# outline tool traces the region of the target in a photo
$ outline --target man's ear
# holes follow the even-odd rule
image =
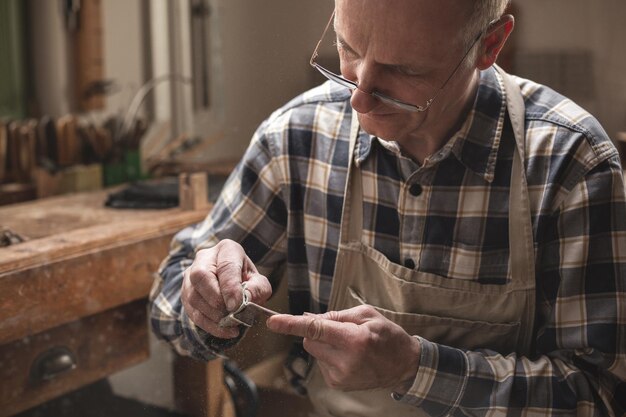
[[[514,26],[514,17],[511,15],[504,15],[501,19],[494,23],[484,36],[480,45],[480,50],[476,62],[477,69],[484,70],[492,66],[495,62],[506,41],[513,30]]]

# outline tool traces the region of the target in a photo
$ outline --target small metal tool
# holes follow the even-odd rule
[[[243,325],[247,327],[252,327],[259,315],[263,315],[267,317],[279,314],[281,314],[250,301],[250,292],[245,289],[247,284],[245,281],[242,285],[243,301],[239,308],[222,319],[219,324],[220,327],[231,327],[239,325]]]

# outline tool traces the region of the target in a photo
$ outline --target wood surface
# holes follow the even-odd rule
[[[209,210],[184,211],[179,209],[157,210],[123,210],[104,208],[107,191],[51,198],[0,208],[0,224],[27,240],[26,242],[0,249],[0,345],[147,296],[158,266],[167,253],[172,236],[187,225],[201,221]]]
[[[104,206],[107,196],[113,190],[104,190],[91,193],[82,193],[49,198],[0,208],[0,224],[29,239],[29,241],[17,246],[0,249],[0,282],[6,273],[33,267],[91,252],[106,247],[118,245],[123,242],[133,242],[178,231],[185,226],[201,220],[207,215],[209,208],[196,211],[184,211],[178,208],[162,210],[111,209]]]
[[[171,209],[165,210],[122,210],[105,208],[104,203],[110,190],[49,198],[0,208],[0,225],[25,238],[25,242],[0,249],[0,417],[8,416],[36,405],[139,362],[147,357],[146,299],[158,266],[167,253],[172,236],[187,225],[201,221],[208,213],[210,207],[194,210]],[[182,401],[193,416],[212,417],[234,417],[232,405],[225,394],[221,361],[206,365],[189,362],[175,372],[178,377],[177,400]],[[77,353],[79,367],[52,381],[35,386],[26,379],[33,360],[44,350],[58,346],[67,346]],[[143,315],[140,321],[131,320],[124,310],[137,307]]]
[[[207,174],[203,172],[196,173],[183,173],[179,175],[179,186],[180,208],[184,210],[196,210],[205,209],[208,204],[208,181]]]
[[[0,184],[0,206],[24,202],[25,201],[34,200],[36,197],[36,187],[32,184],[17,183],[13,182],[12,183]],[[0,219],[0,227],[2,224],[2,219]],[[1,254],[0,259],[2,259]]]
[[[205,363],[177,355],[174,366],[174,380],[176,405],[179,410],[192,417],[235,417],[233,404],[223,382],[224,375],[222,359],[218,359]]]
[[[223,176],[228,176],[234,169],[236,165],[236,161],[223,160],[225,161],[208,162],[210,163],[193,161],[166,161],[159,164],[156,171],[161,175],[170,175],[177,174],[181,172],[205,172],[210,175]]]
[[[10,416],[87,384],[91,383],[144,360],[149,356],[148,332],[145,299],[94,315],[23,339],[0,346],[0,417]],[[77,367],[46,381],[32,379],[30,375],[32,365],[42,353],[62,345],[74,354]]]

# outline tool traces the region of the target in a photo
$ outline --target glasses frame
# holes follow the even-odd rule
[[[452,72],[432,98],[426,101],[425,105],[421,106],[415,105],[386,95],[375,91],[368,93],[362,90],[359,90],[374,97],[386,104],[410,112],[424,112],[428,110],[434,101],[439,95],[458,70],[478,41],[489,29],[493,25],[501,19],[501,17],[491,21],[484,30],[477,35],[474,40]],[[336,15],[334,9],[321,37],[316,46],[310,59],[310,65],[318,70],[326,78],[352,90],[359,89],[358,84],[319,65],[315,60],[318,56],[318,52],[321,44]]]

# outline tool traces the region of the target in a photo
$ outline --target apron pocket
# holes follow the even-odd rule
[[[474,350],[484,348],[504,354],[515,352],[520,328],[520,322],[504,323],[498,323],[482,321],[477,321],[413,313],[401,313],[368,303],[353,287],[349,287],[352,308],[359,305],[370,305],[385,317],[402,327],[408,334],[422,337],[433,342],[461,349]]]
[[[509,248],[487,248],[480,246],[467,245],[459,242],[452,242],[448,244],[430,246],[423,249],[419,262],[419,270],[425,272],[444,277],[448,279],[471,281],[485,284],[502,285],[509,282]]]

